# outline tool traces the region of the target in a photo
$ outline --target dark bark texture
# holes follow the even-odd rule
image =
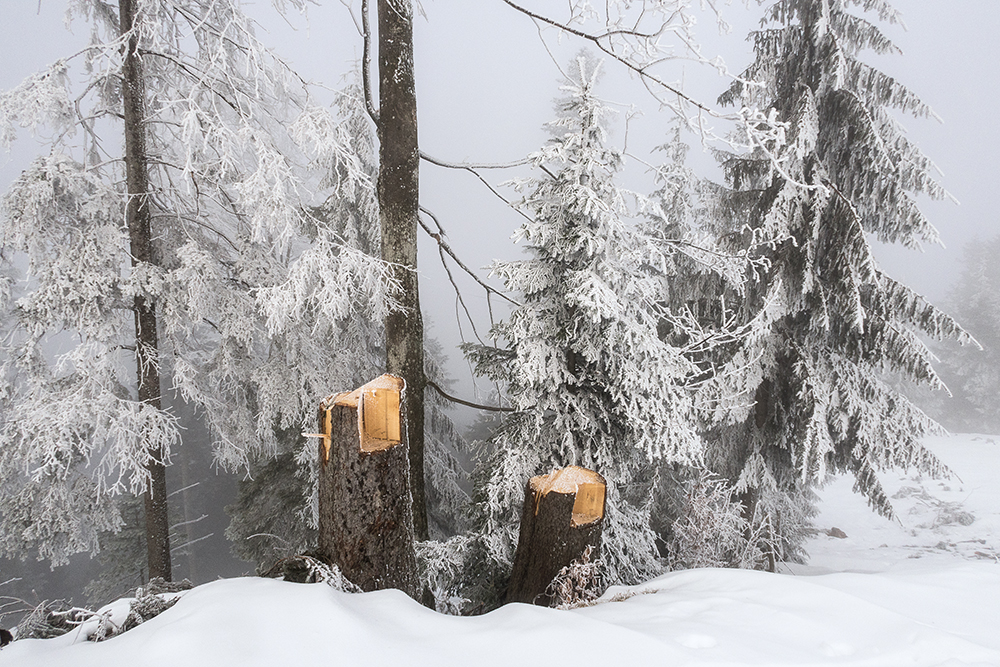
[[[394,277],[402,287],[398,296],[401,308],[386,317],[386,372],[404,379],[407,387],[406,397],[407,431],[414,526],[417,539],[424,540],[428,538],[424,477],[424,369],[423,326],[419,300],[417,272],[417,233],[419,204],[418,187],[419,157],[416,102],[413,63],[412,10],[411,0],[378,0],[379,123],[380,163],[378,182],[383,259],[393,267]]]
[[[409,488],[409,467],[404,428],[402,442],[381,450],[362,452],[357,403],[334,400],[331,406],[320,406],[320,431],[330,435],[328,456],[324,440],[319,443],[319,553],[339,567],[345,577],[365,591],[398,588],[418,601],[418,581],[414,548],[411,498]],[[329,407],[329,432],[326,420]]]
[[[137,35],[131,31],[135,22],[136,0],[119,0],[120,28],[123,35],[129,35],[124,48],[122,80],[127,201],[126,215],[133,266],[155,262],[152,239],[145,129],[145,88]],[[171,569],[164,458],[164,452],[156,446],[149,451],[152,461],[148,466],[151,481],[144,495],[148,570],[149,578],[160,577],[167,581],[171,580]],[[161,408],[158,356],[157,322],[155,304],[138,294],[134,299],[138,401],[147,403],[157,410]]]
[[[519,539],[505,601],[551,606],[553,599],[546,589],[561,569],[580,559],[588,546],[593,547],[591,560],[599,558],[604,521],[602,501],[601,518],[581,525],[574,525],[573,517],[576,494],[551,490],[547,492],[536,483],[537,477],[527,483],[521,521]]]

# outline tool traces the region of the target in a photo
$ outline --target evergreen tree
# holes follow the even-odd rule
[[[384,317],[388,281],[379,261],[350,245],[337,227],[310,213],[315,203],[329,196],[351,199],[375,187],[349,143],[344,118],[311,105],[304,84],[256,41],[251,24],[234,1],[141,2],[124,34],[117,8],[100,0],[80,0],[72,9],[92,24],[92,44],[80,54],[89,78],[77,96],[68,76],[71,59],[59,62],[0,97],[0,125],[7,140],[14,125],[52,128],[51,152],[27,168],[4,198],[0,225],[5,275],[19,278],[2,301],[4,329],[0,371],[6,381],[0,407],[0,554],[36,555],[60,564],[72,553],[96,550],[99,531],[121,527],[115,495],[149,488],[151,465],[167,464],[181,437],[174,415],[137,392],[136,369],[156,369],[165,382],[151,392],[157,397],[170,383],[183,399],[194,404],[212,432],[216,462],[233,469],[276,449],[279,432],[313,427],[317,399],[343,382],[359,355],[349,334],[353,314]],[[125,189],[117,119],[122,117],[122,69],[126,60],[141,60],[143,112],[138,130],[145,141],[149,185],[145,191]],[[122,223],[133,192],[142,192],[142,208],[149,216],[152,247],[149,257],[137,256]],[[142,331],[157,333],[155,355],[131,331],[140,300],[155,307],[156,324],[143,323]],[[331,176],[320,183],[313,172]]]
[[[544,176],[515,183],[526,194],[521,205],[531,218],[515,236],[526,241],[530,259],[495,264],[493,270],[523,302],[493,332],[507,349],[474,346],[467,348],[480,371],[505,385],[515,411],[494,437],[492,456],[483,463],[478,494],[480,526],[489,555],[501,564],[509,561],[516,538],[516,519],[528,477],[573,463],[598,471],[609,482],[602,556],[609,582],[634,582],[660,571],[650,517],[650,462],[691,461],[702,452],[694,427],[692,401],[687,384],[698,369],[674,347],[657,336],[657,325],[672,318],[662,306],[663,277],[670,272],[671,259],[630,221],[626,196],[615,180],[622,163],[622,153],[607,145],[606,126],[610,111],[595,95],[599,66],[582,55],[573,64],[571,81],[561,89],[567,94],[557,102],[558,118],[548,125],[554,138],[531,159]]]
[[[831,472],[850,472],[874,509],[888,516],[892,510],[875,473],[890,467],[913,467],[935,476],[948,471],[919,441],[940,427],[884,381],[885,372],[898,372],[911,381],[942,386],[920,337],[970,339],[954,320],[878,268],[867,235],[909,247],[937,241],[937,233],[915,204],[916,194],[941,199],[948,195],[932,177],[933,165],[905,135],[893,112],[928,118],[933,112],[902,84],[861,61],[861,52],[892,53],[898,50],[873,22],[847,11],[852,4],[893,25],[899,21],[897,12],[882,0],[780,0],[767,10],[763,28],[752,33],[756,59],[719,101],[741,107],[751,153],[721,155],[730,190],[719,204],[730,220],[734,248],[749,249],[754,277],[745,294],[744,319],[756,322],[752,333],[729,361],[743,405],[736,404],[713,434],[713,469],[737,483],[749,512],[769,515],[773,529],[786,540],[784,557],[795,556],[794,539],[811,486]]]
[[[713,413],[723,397],[718,394],[717,362],[743,333],[733,327],[742,287],[745,281],[746,257],[731,252],[719,239],[725,237],[724,222],[715,216],[716,188],[712,183],[699,176],[686,164],[689,148],[682,138],[682,125],[678,123],[658,151],[665,155],[665,160],[653,170],[657,187],[650,199],[654,204],[643,221],[643,230],[653,242],[662,247],[672,262],[661,297],[664,307],[685,317],[687,326],[679,327],[666,320],[660,323],[659,334],[671,344],[684,349],[686,354],[699,368],[699,391],[695,393],[698,409],[694,415],[699,431],[713,423]],[[675,531],[679,520],[687,529],[701,530],[707,542],[713,540],[717,526],[697,526],[685,517],[710,517],[693,504],[700,496],[691,489],[705,489],[711,474],[700,459],[694,466],[675,463],[657,465],[654,476],[656,487],[651,519],[659,540],[660,550],[675,568],[680,562],[700,562],[697,557],[677,553],[679,544],[689,544],[677,538]],[[718,490],[726,484],[725,480],[712,478],[712,490]],[[758,535],[751,529],[747,537]]]
[[[942,374],[954,396],[933,402],[945,425],[966,431],[992,433],[1000,432],[1000,330],[1000,271],[996,259],[1000,250],[1000,236],[985,242],[978,240],[970,243],[964,248],[961,275],[948,294],[949,308],[981,345],[983,349],[939,345],[936,350],[941,359]]]

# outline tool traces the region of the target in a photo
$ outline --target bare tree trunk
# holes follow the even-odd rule
[[[606,483],[602,475],[573,465],[547,474],[531,478],[526,488],[518,543],[505,601],[549,605],[554,601],[547,589],[561,569],[582,558],[585,551],[591,546],[594,559],[599,557],[605,511]]]
[[[427,540],[428,534],[424,480],[424,368],[423,327],[419,299],[417,273],[417,235],[419,200],[418,184],[419,156],[417,129],[417,112],[414,80],[411,0],[378,0],[379,123],[380,161],[378,182],[382,243],[382,258],[393,267],[394,277],[402,286],[400,298],[402,309],[389,315],[385,321],[387,372],[403,378],[406,384],[407,430],[414,527],[417,540]]]
[[[148,164],[146,155],[144,82],[137,35],[132,33],[136,9],[136,0],[119,0],[120,28],[123,35],[130,35],[125,46],[122,80],[127,200],[126,217],[129,234],[133,267],[154,261],[148,193]],[[171,570],[165,472],[162,449],[156,447],[149,450],[153,461],[148,466],[151,481],[145,493],[146,536],[149,576],[171,580]],[[138,400],[158,410],[161,408],[158,357],[157,322],[155,305],[142,296],[135,296],[134,303]]]
[[[319,410],[320,431],[323,435],[318,451],[319,553],[340,568],[345,577],[365,591],[396,588],[419,600],[410,493],[404,406],[400,400],[401,380],[389,375],[384,375],[353,392],[336,395],[324,401]]]

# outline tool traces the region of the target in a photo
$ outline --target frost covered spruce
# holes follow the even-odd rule
[[[882,0],[781,0],[767,10],[764,28],[751,34],[757,56],[741,78],[719,101],[741,107],[755,149],[750,154],[721,156],[730,188],[719,207],[730,214],[736,247],[749,250],[759,268],[745,295],[745,318],[761,320],[730,362],[741,382],[735,388],[746,408],[725,415],[736,422],[715,431],[710,462],[717,472],[737,482],[750,511],[765,514],[790,551],[776,556],[791,557],[809,487],[833,471],[853,472],[857,488],[877,511],[889,515],[892,509],[874,473],[888,467],[915,467],[929,474],[943,474],[947,469],[919,441],[940,427],[885,382],[886,371],[935,387],[942,386],[920,335],[972,342],[956,322],[878,268],[866,235],[911,247],[938,241],[936,231],[916,206],[917,194],[942,199],[948,195],[933,177],[934,165],[907,139],[893,111],[929,118],[933,112],[903,85],[859,60],[864,49],[883,54],[899,51],[873,22],[847,11],[852,4],[890,24],[899,24],[899,14]]]
[[[607,144],[606,125],[610,110],[595,95],[599,64],[581,56],[575,61],[562,99],[557,102],[558,118],[548,125],[554,139],[531,158],[543,176],[514,183],[525,195],[520,207],[530,218],[515,235],[527,243],[531,259],[494,264],[493,271],[521,301],[506,321],[496,327],[493,335],[508,346],[503,349],[480,346],[467,348],[481,372],[506,385],[515,412],[504,421],[492,443],[492,456],[483,464],[479,509],[485,541],[492,558],[509,564],[518,527],[512,522],[530,476],[571,464],[597,471],[607,479],[607,508],[601,557],[609,582],[635,582],[660,571],[650,522],[651,462],[693,461],[701,451],[692,416],[692,401],[686,383],[698,369],[657,335],[657,325],[671,314],[660,307],[664,290],[660,268],[668,263],[659,245],[650,242],[630,219],[629,195],[614,180],[623,160],[620,152]]]
[[[76,552],[96,550],[99,532],[121,526],[114,495],[145,492],[150,575],[170,576],[163,470],[182,438],[176,420],[160,397],[169,386],[198,408],[213,434],[217,461],[230,468],[244,465],[254,454],[275,452],[281,434],[312,428],[316,397],[328,393],[330,383],[349,384],[360,356],[351,317],[359,310],[376,319],[385,315],[388,281],[379,261],[364,252],[364,241],[347,234],[340,215],[371,215],[374,186],[342,115],[312,106],[304,84],[259,44],[235,0],[175,2],[121,0],[119,5],[83,0],[71,4],[71,14],[91,23],[92,44],[0,96],[0,137],[9,142],[16,126],[51,130],[50,152],[34,161],[5,195],[0,223],[3,257],[0,423],[0,554],[22,556],[32,553],[58,564]],[[336,224],[315,211],[328,196],[339,199]],[[83,86],[71,85],[70,71],[86,71]]]

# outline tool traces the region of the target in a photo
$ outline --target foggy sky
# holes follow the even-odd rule
[[[962,246],[976,238],[990,238],[999,232],[994,198],[1000,131],[995,121],[1000,45],[1000,4],[994,0],[896,0],[893,4],[903,11],[908,30],[889,25],[882,28],[904,51],[904,56],[879,57],[869,54],[864,59],[902,81],[934,108],[944,121],[904,118],[910,136],[943,170],[942,183],[962,203],[921,201],[921,207],[938,229],[946,247],[928,247],[921,253],[894,247],[877,250],[883,269],[940,305],[958,274]],[[541,125],[553,117],[552,104],[561,76],[557,64],[564,65],[584,44],[550,30],[539,32],[532,22],[497,0],[420,0],[427,18],[417,17],[415,27],[420,140],[423,151],[449,161],[503,162],[523,157],[546,141]],[[470,174],[421,165],[421,202],[440,217],[451,243],[471,266],[480,269],[496,258],[515,258],[518,252],[509,239],[520,219]],[[262,23],[260,36],[308,79],[337,88],[361,54],[361,41],[344,6],[336,0],[324,0],[304,17],[279,18],[267,2],[260,0],[249,8]],[[90,28],[78,20],[70,34],[63,25],[64,0],[0,0],[4,20],[0,42],[0,89],[8,89],[49,62],[83,47]],[[653,100],[620,64],[607,63],[600,93],[622,109],[642,112],[629,123],[628,150],[639,159],[656,159],[648,151],[665,137],[671,115],[658,110]],[[460,392],[472,394],[471,375],[454,346],[459,341],[455,300],[432,243],[423,236],[420,259],[422,303],[451,359],[453,372],[462,374]],[[762,14],[757,4],[737,2],[721,8],[734,30],[722,37],[707,14],[699,23],[705,55],[721,54],[732,72],[739,72],[753,57],[745,36]],[[699,101],[712,104],[728,81],[708,68],[690,64],[670,70]],[[0,162],[0,189],[5,189],[29,160],[44,149],[24,133],[23,138]],[[482,290],[459,279],[482,336],[489,327]],[[715,168],[692,135],[692,163],[708,176]],[[524,2],[557,18],[563,18],[566,4],[558,0]],[[529,172],[483,172],[495,184]],[[632,159],[628,176],[641,184],[645,167]],[[625,138],[621,127],[611,140],[621,147]],[[469,324],[462,322],[465,340],[474,338]],[[725,132],[725,123],[716,121],[717,131]]]

